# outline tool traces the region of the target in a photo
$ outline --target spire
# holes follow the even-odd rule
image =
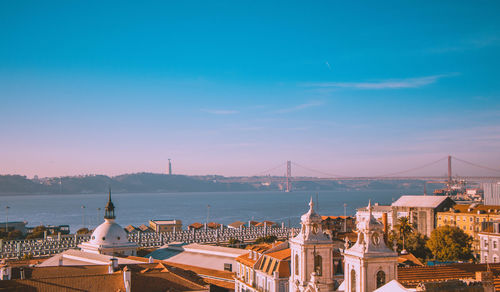
[[[115,219],[114,206],[111,199],[111,187],[109,190],[108,202],[105,208],[105,214],[104,218],[107,219]]]
[[[311,213],[312,212],[314,211],[314,204],[312,196],[311,197],[309,204]]]

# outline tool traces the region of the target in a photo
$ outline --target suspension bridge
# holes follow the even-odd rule
[[[350,176],[322,170],[315,169],[295,162],[289,161],[284,162],[248,177],[227,177],[222,180],[226,182],[269,183],[282,183],[285,191],[291,191],[293,182],[337,180],[337,181],[348,180],[414,180],[439,181],[450,186],[457,181],[483,182],[490,181],[500,181],[500,168],[494,168],[465,160],[454,156],[449,155],[420,165],[397,171],[388,173],[383,173],[371,176]],[[453,175],[452,166],[452,161],[454,165],[457,161],[462,166],[468,166],[467,171],[481,170],[488,175]],[[421,172],[432,167],[438,166],[441,164],[447,168],[442,170],[443,175],[411,175],[417,172]],[[292,176],[292,167],[300,169],[314,175],[308,176]],[[273,173],[281,173],[284,175],[270,175]]]

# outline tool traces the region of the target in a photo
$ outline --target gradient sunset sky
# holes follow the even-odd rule
[[[253,175],[290,160],[313,169],[340,175],[377,175],[415,167],[450,155],[500,170],[500,1],[449,1],[54,1],[1,1],[0,9],[0,174],[55,176],[96,173],[112,175],[137,172],[165,172],[168,157],[172,159],[175,173],[196,174]],[[453,167],[458,174],[469,175],[479,174],[499,175],[457,162]],[[426,170],[410,174],[440,175],[447,171],[444,161]],[[321,175],[294,166],[294,175]],[[280,167],[271,174],[283,174],[285,169]]]

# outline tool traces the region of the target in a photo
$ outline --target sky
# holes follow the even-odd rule
[[[494,169],[500,169],[500,2],[496,1],[86,1],[0,1],[0,174],[55,176],[90,174],[114,175],[139,172],[166,172],[168,158],[172,159],[174,174],[283,175],[285,160],[293,161],[292,175],[321,176],[374,176],[406,170],[440,160],[432,166],[406,173],[410,175],[441,175],[446,173],[446,161],[441,159],[449,155]],[[500,173],[453,161],[456,175],[496,175]]]

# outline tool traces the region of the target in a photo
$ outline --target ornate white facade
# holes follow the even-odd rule
[[[79,247],[82,251],[86,252],[99,254],[123,256],[136,255],[137,245],[136,243],[128,241],[128,236],[122,227],[115,222],[114,206],[111,200],[111,192],[110,190],[108,202],[105,208],[105,217],[104,215],[105,222],[97,227],[92,234],[90,241],[80,244]]]
[[[350,292],[371,292],[384,285],[390,281],[397,278],[397,274],[398,254],[385,245],[384,234],[384,225],[373,217],[371,203],[369,203],[368,208],[369,216],[361,219],[357,224],[358,238],[356,243],[350,248],[344,250],[344,276],[343,291]]]
[[[328,236],[323,233],[321,225],[322,219],[314,210],[314,204],[311,198],[309,211],[301,217],[301,229],[300,233],[289,241],[291,252],[291,274],[289,282],[289,286],[290,292],[315,291],[334,291],[333,266],[333,251],[334,249],[333,242]]]

